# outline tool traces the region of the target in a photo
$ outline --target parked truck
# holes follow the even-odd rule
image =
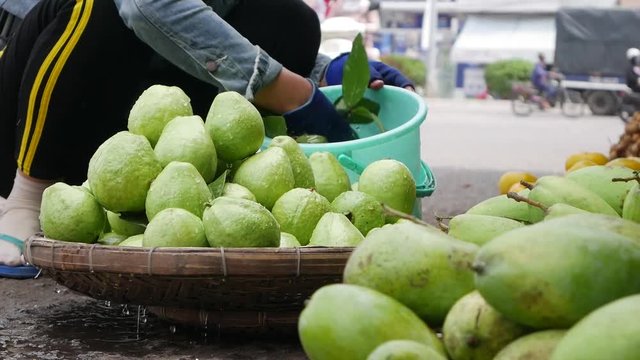
[[[562,8],[556,14],[556,40],[554,65],[565,77],[563,87],[580,91],[593,114],[598,115],[611,115],[616,113],[622,97],[629,90],[625,83],[625,72],[627,68],[626,50],[631,47],[640,48],[640,9]]]

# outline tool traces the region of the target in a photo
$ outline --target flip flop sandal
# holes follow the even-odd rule
[[[6,265],[0,265],[0,278],[25,279],[31,278],[35,278],[39,273],[39,269],[31,265],[10,266]],[[22,250],[24,245],[23,241],[11,236],[4,234],[0,234],[0,241],[5,241],[13,244]]]

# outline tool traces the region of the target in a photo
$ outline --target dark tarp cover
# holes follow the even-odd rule
[[[631,47],[640,48],[640,9],[565,8],[560,8],[556,15],[556,31],[555,66],[564,74],[580,75],[623,76],[627,66],[626,50]]]

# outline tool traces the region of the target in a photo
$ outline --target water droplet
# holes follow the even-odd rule
[[[169,328],[169,331],[173,334],[175,334],[177,330],[175,325],[171,325]]]

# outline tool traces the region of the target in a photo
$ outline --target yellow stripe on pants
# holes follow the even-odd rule
[[[41,136],[46,120],[49,103],[58,78],[65,64],[84,31],[91,15],[93,0],[76,0],[76,4],[73,9],[70,21],[62,35],[50,53],[46,58],[37,75],[30,95],[28,111],[18,161],[18,165],[25,174],[29,175],[31,167]],[[29,142],[29,137],[34,115],[34,107],[36,98],[38,91],[51,64],[61,50],[62,48],[62,52],[56,61],[50,74],[46,82],[38,110],[36,123],[33,138]]]

